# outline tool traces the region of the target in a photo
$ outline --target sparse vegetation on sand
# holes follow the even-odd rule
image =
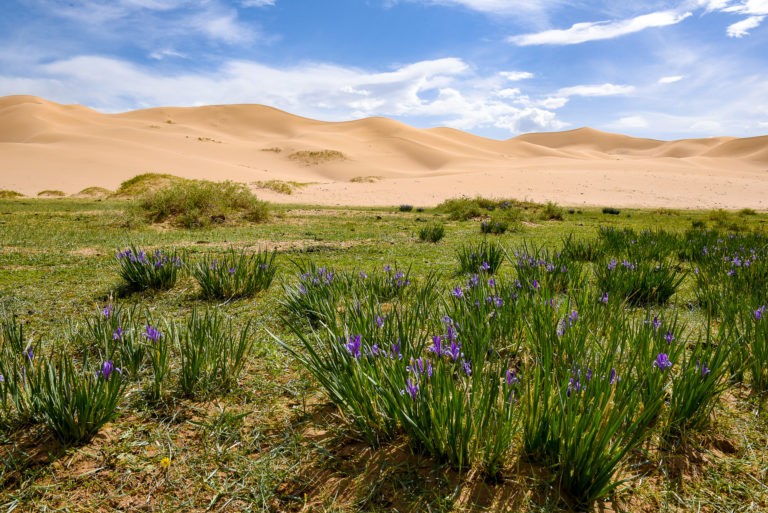
[[[101,198],[105,198],[110,196],[114,194],[114,192],[102,187],[91,186],[93,187],[88,187],[80,191],[76,196],[82,197]]]
[[[124,198],[131,198],[139,196],[152,191],[167,187],[171,185],[183,183],[187,181],[187,179],[168,174],[154,173],[143,173],[122,182],[114,194],[115,197]]]
[[[51,197],[56,198],[65,197],[66,193],[60,190],[42,190],[44,191],[40,191],[37,195],[39,197]]]
[[[374,183],[381,180],[383,178],[379,176],[356,176],[358,177],[354,177],[349,180],[352,183]]]
[[[261,189],[267,189],[282,194],[291,195],[296,190],[311,184],[307,182],[288,181],[280,180],[269,180],[265,181],[257,181],[252,184]]]
[[[260,150],[264,152],[268,152],[281,153],[283,150],[281,148],[277,147],[270,147],[268,148],[263,148]]]
[[[23,197],[24,195],[16,191],[10,190],[0,190],[0,199],[10,199]]]
[[[316,151],[304,150],[292,153],[288,158],[308,166],[317,165],[333,161],[346,160],[346,157],[342,152],[334,150],[320,150]]]
[[[256,197],[245,185],[231,182],[214,182],[191,180],[185,180],[146,193],[134,201],[126,211],[125,220],[130,226],[138,222],[157,223],[168,223],[179,228],[206,228],[214,224],[222,224],[242,221],[251,222],[263,222],[269,217],[267,204]]]
[[[13,511],[59,511],[76,506],[83,511],[390,511],[563,513],[577,511],[707,512],[766,511],[765,475],[768,386],[768,215],[726,213],[728,222],[739,221],[740,232],[717,229],[706,211],[680,211],[680,216],[624,207],[620,216],[603,215],[600,208],[585,208],[556,222],[539,220],[545,205],[512,208],[488,202],[478,218],[452,222],[449,212],[429,209],[423,214],[396,215],[397,205],[375,208],[270,205],[276,223],[222,223],[209,230],[166,229],[141,223],[129,231],[114,220],[132,201],[118,198],[101,201],[68,197],[57,200],[0,200],[0,498],[0,506]],[[538,220],[521,233],[481,234],[479,224],[495,217]],[[435,226],[445,235],[438,244],[420,243],[420,229]]]

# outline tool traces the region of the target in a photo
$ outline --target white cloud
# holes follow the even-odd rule
[[[508,72],[500,72],[499,74],[503,77],[511,81],[517,81],[532,78],[534,77],[534,74],[529,72],[515,71],[510,71]]]
[[[242,0],[241,5],[244,7],[260,7],[275,6],[275,0]]]
[[[727,35],[730,37],[740,38],[748,34],[749,31],[759,26],[765,17],[766,16],[751,16],[741,21],[728,26],[727,31]]]
[[[647,128],[649,124],[646,118],[640,115],[630,116],[621,118],[616,122],[611,125],[611,127],[616,128],[622,129],[631,128]]]
[[[578,23],[566,30],[549,30],[536,33],[508,37],[507,40],[520,46],[539,45],[566,45],[577,44],[596,40],[611,39],[653,27],[661,27],[676,24],[691,16],[690,12],[681,13],[673,10],[655,12],[625,20]]]
[[[373,72],[331,64],[309,63],[293,67],[279,68],[252,61],[231,60],[210,71],[168,74],[159,69],[141,66],[117,59],[94,56],[81,56],[29,67],[29,76],[20,77],[0,76],[0,95],[23,92],[38,95],[63,103],[80,103],[111,112],[156,106],[191,106],[207,104],[261,103],[301,115],[328,120],[342,120],[371,116],[399,117],[405,121],[430,125],[439,124],[466,130],[495,127],[515,133],[534,130],[556,130],[566,126],[553,111],[568,102],[565,98],[532,100],[518,89],[499,87],[498,73],[488,77],[476,75],[462,59],[448,58],[411,63],[386,72]]]
[[[173,57],[186,58],[185,54],[178,52],[172,49],[163,49],[159,50],[156,50],[150,53],[150,58],[157,60],[161,60],[167,57]]]
[[[660,84],[669,84],[681,81],[686,77],[682,76],[667,76],[659,79],[658,82]]]
[[[722,126],[719,122],[711,120],[702,120],[694,123],[690,126],[690,130],[695,131],[693,132],[708,133],[713,135],[715,134],[722,135]]]
[[[562,4],[567,4],[567,0],[410,0],[425,3],[443,5],[458,5],[463,7],[481,12],[495,14],[513,15],[521,13],[544,12]]]
[[[566,97],[548,97],[544,99],[537,101],[536,105],[546,109],[555,110],[563,107],[568,103],[569,99]]]
[[[759,122],[757,123],[760,128],[768,128],[768,121],[764,122]]]
[[[579,85],[560,89],[557,93],[557,95],[562,97],[577,96],[601,96],[624,95],[628,95],[635,91],[635,87],[627,85],[617,85],[609,83],[606,83],[601,85]]]

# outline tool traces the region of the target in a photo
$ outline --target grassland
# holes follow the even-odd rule
[[[483,240],[479,218],[453,222],[448,214],[433,210],[406,212],[391,209],[273,206],[269,223],[190,230],[145,226],[126,231],[119,220],[127,202],[64,199],[0,200],[0,299],[3,309],[17,314],[36,347],[54,346],[112,298],[172,319],[188,316],[194,308],[219,308],[241,326],[250,320],[256,328],[255,349],[237,386],[229,393],[201,401],[170,396],[163,404],[149,407],[139,392],[130,389],[118,417],[84,447],[62,448],[42,425],[5,425],[0,432],[0,509],[13,511],[566,511],[568,506],[549,470],[518,458],[508,462],[500,477],[490,480],[475,472],[459,472],[410,447],[402,436],[374,450],[353,434],[337,408],[321,392],[315,379],[269,336],[268,331],[289,342],[296,340],[280,317],[284,283],[294,283],[297,271],[291,260],[302,259],[340,270],[369,272],[391,263],[408,268],[416,279],[436,270],[445,290],[464,280],[454,275],[458,247]],[[675,448],[662,451],[643,446],[631,454],[625,477],[636,477],[594,508],[598,511],[763,511],[768,509],[768,435],[765,412],[743,386],[732,387],[720,398],[707,429],[690,433]],[[231,247],[278,250],[276,283],[253,298],[233,301],[205,301],[192,278],[185,277],[170,291],[120,294],[115,252],[131,244],[147,248],[184,249],[188,261],[223,253]],[[533,212],[520,231],[491,237],[511,250],[529,242],[559,248],[566,236],[594,239],[599,226],[683,232],[697,222],[712,227],[767,231],[768,216],[719,212],[621,210],[618,215],[604,214],[599,208],[562,212],[563,220],[544,220]],[[667,306],[652,310],[703,329],[705,317],[697,302],[690,273]],[[420,243],[418,233],[428,223],[444,223],[446,236],[437,244]],[[500,274],[510,276],[514,270],[506,263]]]

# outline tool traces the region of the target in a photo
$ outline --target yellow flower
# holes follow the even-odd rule
[[[161,459],[160,464],[161,468],[165,470],[167,470],[169,467],[171,463],[170,459],[167,457],[165,457]]]

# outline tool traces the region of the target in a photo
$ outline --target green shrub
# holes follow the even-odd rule
[[[242,184],[227,182],[185,181],[147,193],[134,203],[133,207],[126,214],[129,222],[136,219],[151,223],[169,222],[175,226],[185,228],[205,228],[215,224],[220,224],[232,219],[242,218],[250,222],[261,222],[268,218],[267,204],[259,199]]]
[[[445,232],[445,227],[441,224],[433,224],[425,227],[420,230],[419,235],[419,239],[424,242],[436,243],[443,239]]]
[[[620,214],[620,210],[612,207],[605,207],[601,210],[603,214],[614,215],[618,215]]]
[[[547,202],[547,203],[539,214],[539,217],[544,220],[563,220],[564,214],[564,209],[553,202]]]
[[[408,204],[403,204],[399,206],[399,211],[402,212],[410,212],[413,210],[413,206]]]
[[[753,216],[757,215],[757,213],[754,209],[748,208],[743,208],[745,209],[741,209],[738,213],[738,215],[743,216]]]
[[[15,191],[9,190],[0,190],[0,199],[11,199],[16,198],[23,197],[23,194],[20,193]]]

